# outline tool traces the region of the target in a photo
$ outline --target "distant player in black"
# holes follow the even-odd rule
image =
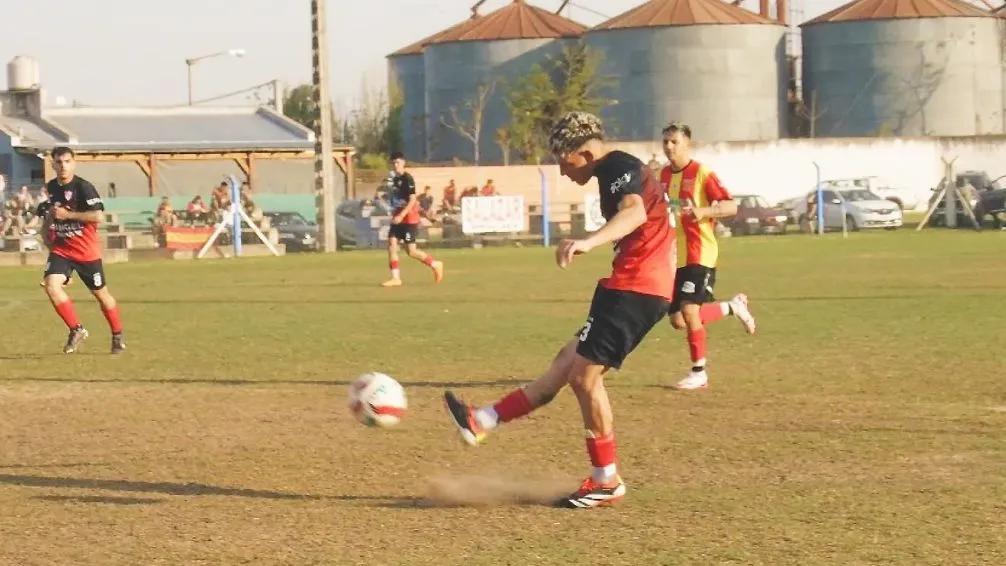
[[[35,214],[43,218],[43,239],[50,251],[43,276],[43,286],[55,310],[69,328],[69,335],[63,351],[71,354],[90,335],[78,318],[72,301],[64,288],[75,272],[98,301],[112,333],[112,354],[118,354],[125,350],[122,335],[122,324],[117,303],[108,289],[102,262],[102,252],[97,233],[97,225],[104,221],[104,206],[101,198],[91,183],[75,175],[75,154],[69,147],[56,147],[52,153],[52,160],[57,176],[46,185],[49,199],[39,204]]]
[[[383,287],[396,287],[402,285],[398,252],[400,242],[404,243],[408,256],[423,263],[433,271],[435,283],[443,280],[444,264],[417,248],[416,241],[419,224],[421,218],[415,180],[405,169],[406,162],[402,153],[396,152],[391,156],[395,174],[390,194],[392,217],[388,238],[388,255],[391,278],[383,283]]]

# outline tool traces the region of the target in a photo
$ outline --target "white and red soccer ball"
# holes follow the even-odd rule
[[[399,423],[405,414],[407,407],[407,402],[404,388],[393,378],[385,374],[377,372],[370,372],[359,376],[349,387],[349,408],[355,419],[366,426],[379,427],[390,427]]]

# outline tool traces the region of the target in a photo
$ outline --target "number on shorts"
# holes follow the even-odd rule
[[[100,272],[94,274],[92,279],[94,287],[101,287],[102,285],[102,276]]]
[[[587,321],[581,330],[577,339],[581,342],[585,342],[587,338],[592,325],[592,317],[588,317]]]

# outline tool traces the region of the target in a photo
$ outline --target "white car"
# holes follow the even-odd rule
[[[894,203],[866,189],[856,189],[842,190],[824,189],[823,193],[825,229],[843,229],[843,222],[849,231],[873,228],[883,228],[891,230],[901,227],[903,222],[903,214],[901,208]],[[801,224],[807,220],[808,201],[812,198],[816,198],[816,190],[794,203],[794,210]],[[809,219],[816,226],[817,218]]]

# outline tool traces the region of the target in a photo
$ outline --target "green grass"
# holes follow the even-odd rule
[[[661,387],[682,377],[688,368],[686,340],[668,326],[659,326],[609,381],[628,496],[619,506],[580,513],[530,505],[445,505],[443,497],[472,496],[471,487],[537,496],[556,488],[571,489],[588,468],[576,403],[568,392],[528,420],[507,425],[476,450],[461,446],[441,409],[440,393],[448,385],[472,401],[489,402],[543,370],[556,351],[582,324],[595,280],[609,269],[610,252],[599,249],[562,271],[554,267],[549,249],[490,249],[443,252],[449,270],[444,284],[434,287],[427,270],[406,260],[404,288],[387,290],[375,286],[387,275],[383,254],[366,252],[229,261],[123,264],[108,266],[109,287],[120,299],[127,330],[127,355],[110,358],[105,321],[78,281],[70,290],[93,336],[76,356],[58,354],[66,333],[37,286],[39,269],[5,268],[0,282],[0,564],[466,564],[766,564],[1006,564],[1006,405],[1003,332],[1004,234],[937,231],[728,239],[724,243],[717,295],[750,294],[760,333],[749,338],[733,319],[710,328],[710,390],[680,394]],[[411,410],[400,428],[379,431],[356,425],[346,410],[346,383],[369,369],[384,371],[404,382]]]

